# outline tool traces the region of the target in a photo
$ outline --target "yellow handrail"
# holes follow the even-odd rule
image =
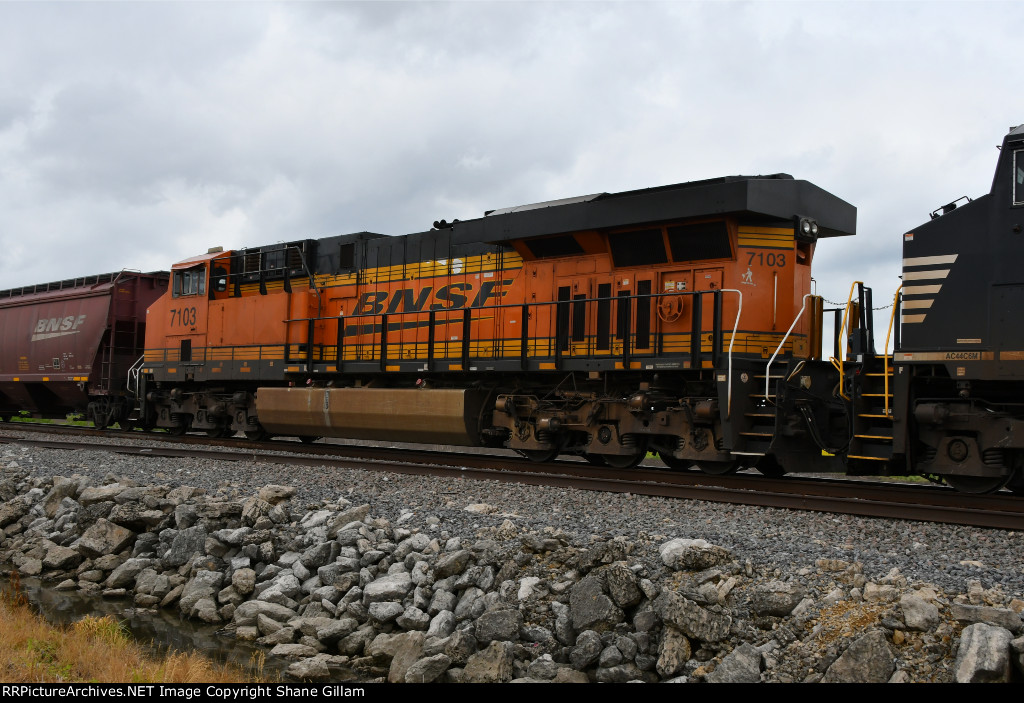
[[[894,296],[893,309],[891,314],[884,346],[883,349],[883,355],[885,413],[887,416],[892,414],[889,404],[890,393],[889,392],[889,383],[890,371],[887,361],[890,357],[894,362],[894,354],[891,358],[888,354],[888,346],[896,314],[899,307],[898,304],[900,293],[902,289],[902,284],[898,287]],[[894,373],[894,363],[893,364],[892,370]]]
[[[839,333],[840,339],[844,338],[844,333],[846,329],[849,313],[852,306],[853,295],[854,291],[858,285],[862,285],[862,281],[854,281],[849,292],[848,299],[844,312],[843,321]],[[845,377],[844,372],[844,358],[845,354],[841,351],[839,360],[833,357],[830,360],[833,366],[838,370],[840,375],[839,390],[841,397],[848,401],[850,397],[844,393],[843,382]]]

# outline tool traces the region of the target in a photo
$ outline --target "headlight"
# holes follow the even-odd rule
[[[799,241],[812,242],[816,241],[818,234],[818,226],[815,220],[812,218],[800,216],[795,216],[795,236]]]

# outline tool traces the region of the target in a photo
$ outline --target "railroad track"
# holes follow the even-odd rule
[[[252,442],[247,440],[206,438],[199,436],[174,437],[163,433],[134,433],[103,431],[82,427],[12,423],[0,426],[0,444],[17,444],[68,451],[88,450],[142,456],[203,458],[222,461],[246,461],[332,467],[410,474],[515,482],[525,484],[748,505],[1024,531],[1024,500],[1008,494],[969,495],[938,486],[834,478],[786,477],[775,479],[752,473],[714,476],[695,471],[671,471],[643,465],[627,471],[594,466],[581,461],[535,463],[507,454],[471,454],[417,449],[284,441]],[[76,440],[32,439],[36,433],[76,435]],[[96,436],[109,440],[100,444],[86,439]],[[148,447],[138,444],[139,439],[147,441]]]

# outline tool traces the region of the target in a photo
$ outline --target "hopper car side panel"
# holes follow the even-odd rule
[[[0,413],[10,415],[22,410],[46,417],[62,416],[72,412],[87,412],[91,404],[99,403],[109,414],[115,404],[121,413],[128,409],[124,398],[129,369],[141,354],[144,340],[146,308],[163,293],[166,277],[162,274],[143,274],[120,272],[0,292],[0,325],[3,329],[0,350]]]

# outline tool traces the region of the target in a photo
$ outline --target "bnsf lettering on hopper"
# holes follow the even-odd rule
[[[31,341],[50,338],[64,334],[77,333],[79,327],[86,321],[87,316],[83,314],[78,316],[70,315],[63,318],[46,318],[38,320],[31,338]]]

